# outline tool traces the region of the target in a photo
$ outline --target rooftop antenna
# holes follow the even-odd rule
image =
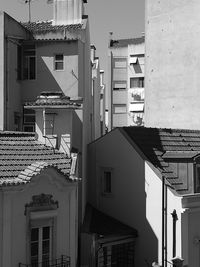
[[[34,0],[21,0],[24,4],[28,4],[28,8],[29,18],[29,22],[31,22],[31,2]]]

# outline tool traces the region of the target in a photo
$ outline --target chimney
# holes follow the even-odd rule
[[[82,23],[82,17],[84,10],[83,5],[88,1],[82,0],[54,0],[53,5],[53,24],[56,25],[64,25],[77,24]]]

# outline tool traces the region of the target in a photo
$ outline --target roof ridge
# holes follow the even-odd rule
[[[186,132],[199,132],[200,134],[200,129],[192,129],[176,128],[166,128],[156,127],[152,127],[136,126],[138,127],[134,126],[123,126],[125,127],[120,127],[118,128],[122,128],[126,129],[127,128],[138,129],[136,130],[141,129],[148,129],[157,130],[164,131],[168,131],[183,132],[181,131]]]

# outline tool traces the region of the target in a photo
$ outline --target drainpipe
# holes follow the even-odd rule
[[[164,267],[164,255],[165,257],[164,253],[165,251],[164,252],[165,248],[165,228],[164,230],[165,222],[165,216],[164,212],[165,204],[165,179],[166,178],[162,177],[162,267]]]
[[[178,219],[178,217],[175,209],[174,208],[173,213],[171,213],[173,221],[173,259],[176,255],[176,223]]]
[[[167,267],[167,185],[165,185],[165,205],[164,209],[165,219],[165,267]]]
[[[162,267],[167,267],[167,185],[165,183],[165,179],[166,178],[162,177]]]

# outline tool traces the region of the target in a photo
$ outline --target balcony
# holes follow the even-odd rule
[[[70,267],[70,257],[62,255],[61,258],[55,259],[55,260],[40,262],[41,263],[27,264],[19,263],[19,267]]]

